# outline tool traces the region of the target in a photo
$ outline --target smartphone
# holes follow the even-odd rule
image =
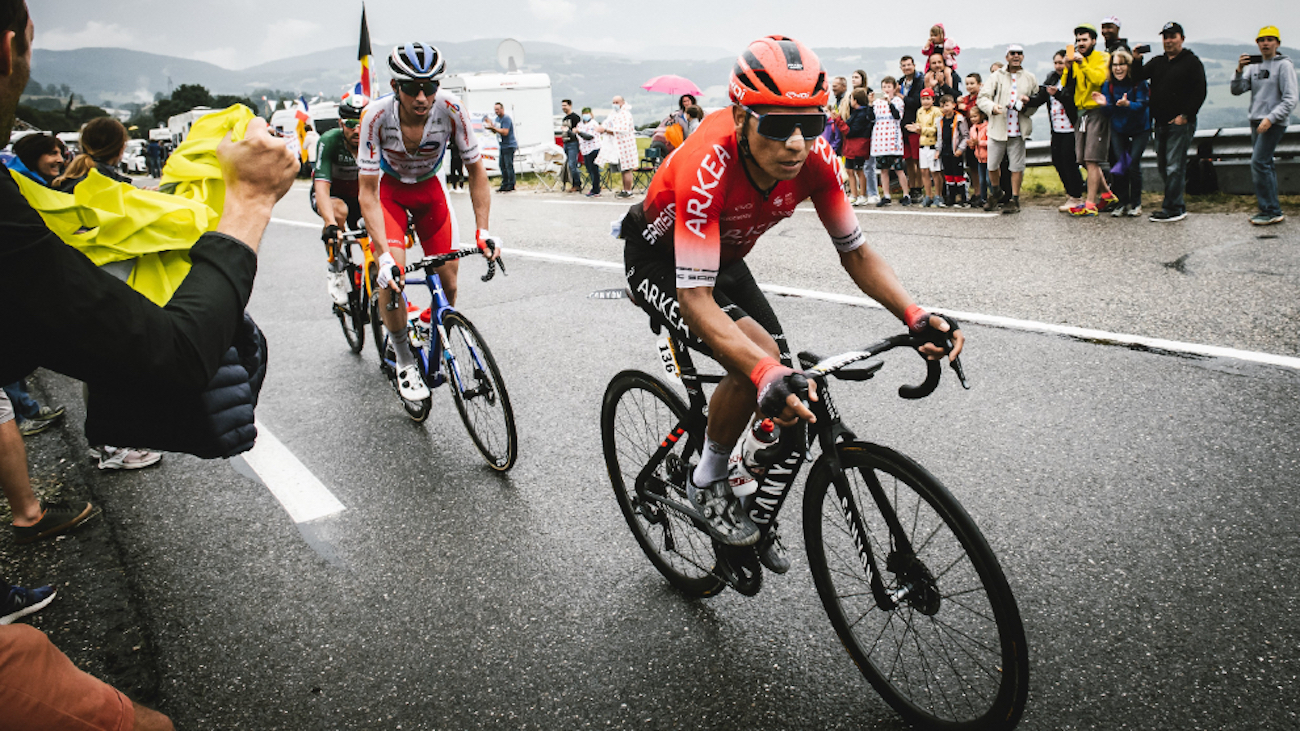
[[[1073,44],[1066,45],[1065,54],[1065,58],[1067,59],[1067,63],[1072,62],[1074,57],[1075,52],[1075,48]]]
[[[1262,55],[1251,55],[1247,58],[1249,59],[1249,64],[1257,65],[1262,64],[1263,60]]]
[[[1149,44],[1145,44],[1134,47],[1132,50],[1134,54],[1147,54],[1151,52],[1151,47]]]

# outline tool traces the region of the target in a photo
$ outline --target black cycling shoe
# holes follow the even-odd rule
[[[733,546],[751,546],[760,538],[760,532],[741,505],[741,501],[732,494],[728,477],[711,482],[707,487],[698,487],[694,485],[693,478],[688,477],[686,492],[692,506],[704,516],[709,533],[716,541]]]
[[[791,561],[779,535],[776,530],[777,526],[773,525],[764,538],[757,544],[756,549],[760,562],[770,571],[777,574],[787,573],[791,567]]]

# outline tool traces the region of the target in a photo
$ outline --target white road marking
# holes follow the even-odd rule
[[[1300,370],[1300,358],[1217,346],[1161,339],[1144,336],[1010,318],[996,315],[959,311],[941,307],[927,308],[947,313],[960,321],[1010,329],[1062,335],[1078,339],[1144,347],[1157,350],[1210,357],[1227,358]],[[760,283],[761,290],[774,294],[800,297],[833,303],[882,309],[878,303],[866,297]],[[507,246],[506,253],[512,256],[622,271],[624,267],[621,263],[553,253],[529,251]],[[317,228],[316,224],[273,218],[272,222]],[[964,215],[959,213],[930,213],[914,212],[923,215]],[[553,201],[557,203],[583,203],[578,201]],[[1000,214],[978,214],[991,216]]]
[[[271,432],[260,420],[256,424],[258,435],[254,448],[242,455],[249,466],[254,470],[296,523],[304,523],[341,512],[346,508]]]

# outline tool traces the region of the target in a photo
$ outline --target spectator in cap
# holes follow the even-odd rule
[[[1170,222],[1184,219],[1186,215],[1184,196],[1188,148],[1196,130],[1197,115],[1206,98],[1206,74],[1201,60],[1191,51],[1183,47],[1185,36],[1182,26],[1176,22],[1165,23],[1161,31],[1164,54],[1138,67],[1135,62],[1135,78],[1150,81],[1150,109],[1156,144],[1157,161],[1164,184],[1163,210],[1154,212],[1148,219],[1155,222]]]
[[[1069,210],[1075,216],[1096,216],[1099,212],[1097,205],[1100,193],[1105,186],[1101,165],[1108,163],[1110,142],[1110,121],[1101,111],[1094,95],[1099,93],[1109,74],[1109,54],[1096,48],[1098,36],[1097,29],[1092,24],[1081,24],[1074,29],[1075,41],[1073,52],[1067,60],[1066,68],[1061,85],[1074,84],[1074,100],[1078,113],[1078,122],[1075,126],[1075,142],[1076,160],[1087,170],[1087,191],[1084,203]],[[1113,197],[1108,190],[1102,200],[1103,205],[1108,204]]]
[[[1025,167],[1025,142],[1032,130],[1033,99],[1039,93],[1039,85],[1033,74],[1023,68],[1024,48],[1018,44],[1012,44],[1007,48],[1006,66],[997,70],[980,89],[977,104],[982,113],[989,118],[988,134],[989,168],[991,194],[985,204],[985,211],[996,210],[1003,183],[1009,183],[1011,197],[1003,206],[1003,213],[1016,213],[1020,210],[1018,197]],[[1004,158],[1009,160],[1010,180],[1006,181],[1001,174],[1000,165]]]
[[[1102,36],[1105,40],[1105,50],[1109,53],[1113,53],[1117,50],[1122,50],[1131,53],[1131,49],[1126,38],[1119,37],[1121,30],[1121,22],[1117,16],[1112,15],[1103,18],[1100,24],[1100,31]]]
[[[1260,30],[1256,40],[1262,59],[1261,63],[1252,63],[1249,55],[1241,55],[1231,85],[1231,93],[1237,95],[1251,91],[1250,120],[1252,131],[1252,146],[1251,173],[1259,210],[1249,221],[1256,225],[1269,225],[1284,221],[1278,197],[1278,188],[1273,159],[1275,150],[1286,131],[1290,115],[1297,105],[1298,93],[1297,73],[1292,61],[1278,51],[1280,44],[1280,30],[1275,26],[1266,26]]]

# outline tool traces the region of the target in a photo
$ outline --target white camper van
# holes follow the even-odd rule
[[[534,171],[563,160],[563,150],[554,143],[552,90],[549,75],[542,73],[516,73],[487,73],[455,74],[444,77],[442,87],[458,96],[467,108],[474,123],[474,129],[490,175],[499,175],[499,139],[494,133],[486,132],[481,124],[485,116],[494,114],[494,104],[500,101],[515,124],[515,135],[519,148],[515,157],[516,172]]]
[[[179,145],[186,138],[194,122],[204,116],[221,110],[200,106],[189,111],[169,117],[167,125],[173,145]]]

